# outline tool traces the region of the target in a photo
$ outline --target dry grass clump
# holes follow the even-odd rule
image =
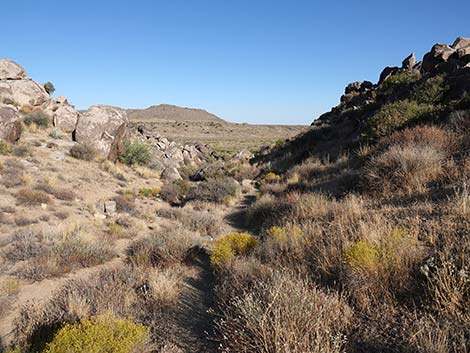
[[[346,337],[352,316],[352,311],[339,296],[331,293],[326,293],[317,288],[308,281],[285,273],[275,273],[268,278],[257,281],[250,288],[228,301],[222,302],[231,304],[219,306],[220,318],[216,323],[217,329],[220,333],[222,350],[226,352],[296,352],[300,353],[309,352],[342,352],[345,345]]]
[[[7,313],[10,308],[10,306],[19,292],[20,288],[20,282],[15,279],[10,279],[8,278],[0,281],[0,317]]]
[[[180,226],[163,229],[145,238],[137,240],[131,244],[127,250],[127,262],[135,266],[144,267],[151,267],[164,268],[176,264],[180,264],[184,262],[189,253],[189,250],[199,245],[200,241],[193,233]]]
[[[225,228],[221,215],[216,212],[216,210],[207,210],[205,209],[197,210],[188,205],[182,208],[162,208],[157,211],[157,216],[178,221],[184,226],[190,230],[198,233],[203,236],[207,235],[214,237],[222,234]]]
[[[57,199],[65,201],[71,201],[75,199],[76,195],[73,191],[66,188],[62,188],[52,185],[53,183],[50,181],[46,181],[46,182],[35,185],[34,189],[40,191],[42,191],[48,194],[52,195]]]
[[[196,200],[212,202],[220,203],[224,202],[225,198],[228,196],[235,197],[239,192],[239,187],[237,183],[234,179],[230,178],[225,178],[221,179],[210,179],[206,181],[198,183],[197,185],[190,188],[187,194],[187,200]]]
[[[20,278],[35,280],[41,280],[45,278],[57,276],[67,273],[79,268],[89,267],[98,265],[110,260],[115,255],[109,245],[99,242],[85,240],[82,234],[77,230],[73,232],[60,237],[54,236],[50,236],[29,232],[20,232],[13,235],[9,244],[3,252],[5,257],[13,266],[11,272]]]
[[[25,183],[25,179],[24,166],[18,161],[14,159],[9,159],[5,161],[3,169],[1,170],[2,174],[0,181],[1,184],[8,188],[12,188],[24,185]]]
[[[28,188],[24,188],[19,190],[16,194],[17,204],[20,205],[32,206],[36,205],[45,204],[49,203],[51,200],[50,196],[45,193],[41,191],[35,190]]]
[[[402,192],[410,194],[416,192],[423,192],[429,182],[435,180],[441,176],[443,169],[443,162],[451,149],[449,135],[444,131],[435,127],[417,127],[413,129],[410,129],[395,133],[391,136],[382,140],[378,146],[379,153],[372,157],[367,163],[365,176],[367,181],[367,185],[374,190],[385,192]]]
[[[69,152],[72,157],[78,159],[88,161],[92,161],[96,157],[97,153],[94,149],[94,148],[88,145],[80,144],[76,144],[71,148]]]
[[[450,213],[462,218],[466,219],[470,219],[470,187],[465,182],[461,187],[456,189],[453,196],[450,200],[448,208],[449,208]]]
[[[366,167],[366,179],[369,187],[375,190],[385,192],[402,192],[410,194],[416,192],[421,192],[425,191],[427,183],[437,179],[442,173],[442,165],[445,155],[442,151],[437,150],[430,146],[423,145],[405,146],[394,145],[381,154],[372,158],[368,163]]]

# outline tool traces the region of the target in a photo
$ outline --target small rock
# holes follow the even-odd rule
[[[104,204],[104,210],[106,214],[112,215],[112,214],[116,213],[116,202],[114,201],[106,201]]]
[[[48,208],[48,205],[44,203],[41,203],[41,207],[44,211],[45,210]]]
[[[94,216],[94,218],[98,220],[102,220],[106,219],[106,215],[98,213],[95,213]]]
[[[242,187],[250,187],[252,185],[253,181],[250,179],[243,179],[241,183]]]
[[[176,168],[174,167],[168,167],[163,171],[161,176],[163,180],[164,179],[170,181],[181,180],[182,178],[180,174]]]

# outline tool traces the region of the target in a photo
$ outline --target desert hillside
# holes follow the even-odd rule
[[[11,353],[130,352],[271,353],[458,353],[470,351],[470,38],[458,37],[452,45],[435,44],[420,62],[411,54],[398,66],[384,68],[377,83],[357,81],[348,85],[338,105],[314,121],[310,127],[263,126],[228,123],[203,111],[164,106],[148,108],[140,120],[138,112],[100,104],[80,112],[64,97],[52,97],[52,84],[35,82],[18,63],[2,58],[0,67],[0,351]]]

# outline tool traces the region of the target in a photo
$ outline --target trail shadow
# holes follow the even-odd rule
[[[252,229],[247,225],[245,220],[248,207],[256,201],[256,195],[250,193],[245,195],[244,195],[243,199],[234,207],[233,211],[226,215],[224,218],[228,225],[237,230],[242,231],[251,231]]]
[[[212,308],[214,301],[214,294],[215,276],[211,268],[209,255],[205,249],[201,247],[194,247],[189,253],[186,259],[186,265],[191,266],[196,270],[197,274],[186,279],[185,282],[186,286],[181,295],[179,304],[175,314],[175,322],[178,328],[178,332],[179,340],[178,344],[185,352],[206,353],[213,353],[217,352],[217,344],[214,339],[214,318],[209,309]]]

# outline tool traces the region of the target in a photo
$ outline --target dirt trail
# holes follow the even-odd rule
[[[230,231],[241,232],[250,232],[250,229],[245,225],[245,221],[244,217],[247,209],[250,205],[256,201],[256,195],[257,189],[253,188],[243,195],[243,196],[234,206],[229,209],[224,218],[230,230]]]

